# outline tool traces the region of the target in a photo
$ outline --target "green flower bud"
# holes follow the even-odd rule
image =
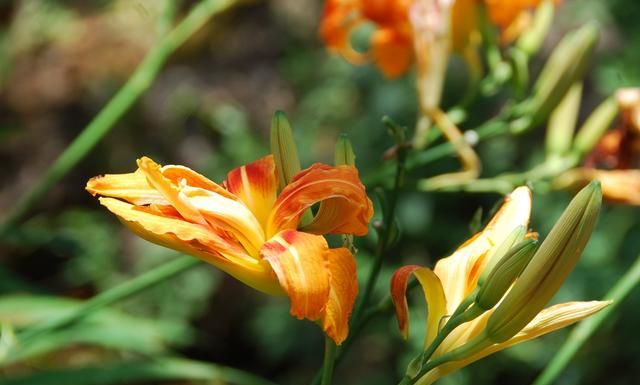
[[[491,272],[495,267],[509,252],[515,244],[523,240],[526,232],[526,228],[520,225],[513,230],[502,243],[493,249],[487,257],[487,263],[486,263],[482,273],[478,280],[478,286],[483,286]]]
[[[541,245],[512,288],[488,320],[486,328],[487,337],[496,343],[504,342],[522,330],[543,308],[555,294],[577,262],[588,241],[596,222],[601,204],[602,193],[599,181],[593,181],[576,195]]]
[[[579,111],[582,92],[582,82],[578,82],[573,84],[560,103],[552,112],[549,121],[546,136],[546,146],[547,156],[563,156],[571,149],[575,127]]]
[[[583,156],[591,151],[614,120],[618,114],[619,108],[618,104],[612,96],[604,101],[591,113],[577,133],[573,148],[576,152],[578,156]]]
[[[528,128],[544,121],[563,98],[573,84],[583,77],[589,59],[595,47],[598,37],[598,28],[592,24],[588,24],[565,36],[551,54],[533,87],[533,96],[521,106],[518,116],[532,116]]]
[[[282,190],[301,169],[300,163],[291,127],[285,113],[281,111],[276,111],[272,118],[270,137],[271,151],[274,157],[279,183],[279,189]]]
[[[336,166],[345,165],[355,166],[355,161],[356,157],[353,151],[351,143],[347,135],[343,133],[338,139],[336,143],[335,154],[335,158],[334,162]]]
[[[494,307],[504,295],[508,289],[527,265],[533,256],[538,244],[538,240],[524,240],[513,247],[498,263],[491,271],[487,277],[486,281],[480,289],[474,302],[482,309],[488,310]]]
[[[516,42],[516,47],[523,52],[530,56],[534,55],[538,51],[547,35],[549,29],[553,19],[555,8],[554,1],[550,0],[545,0],[537,7],[534,13],[532,22],[527,29],[525,29]]]

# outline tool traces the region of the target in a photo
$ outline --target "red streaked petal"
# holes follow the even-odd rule
[[[427,331],[425,339],[425,346],[429,345],[437,335],[442,317],[446,315],[446,300],[443,288],[439,279],[431,269],[415,265],[410,265],[399,268],[394,274],[391,281],[391,297],[394,304],[399,327],[405,339],[408,337],[409,328],[408,321],[408,307],[406,297],[406,290],[409,279],[413,274],[422,286],[427,306]]]
[[[328,245],[323,237],[300,232],[293,230],[286,230],[279,233],[264,245],[260,251],[263,258],[269,262],[281,285],[290,298],[291,304],[291,314],[300,319],[305,318],[316,320],[322,316],[330,294],[330,276],[328,264]]]
[[[360,235],[366,234],[368,230],[368,223],[373,213],[372,205],[366,194],[365,189],[359,179],[357,169],[351,166],[342,166],[334,167],[322,164],[315,164],[296,175],[290,184],[285,187],[276,201],[268,222],[267,234],[271,235],[285,229],[292,229],[297,227],[302,214],[315,203],[327,200],[341,200],[342,209],[341,216],[327,220],[322,215],[318,215],[310,225],[306,227],[305,231],[321,234],[330,233],[340,233]]]
[[[228,173],[227,179],[224,184],[230,192],[234,194],[252,211],[263,227],[266,227],[267,220],[276,199],[278,184],[274,160],[271,154],[251,163],[237,168]]]
[[[355,258],[347,248],[328,249],[328,254],[330,277],[330,293],[322,319],[322,326],[326,334],[331,338],[339,345],[345,340],[348,335],[348,328],[349,320],[358,292],[358,287]]]

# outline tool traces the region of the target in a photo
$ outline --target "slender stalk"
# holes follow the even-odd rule
[[[36,185],[17,202],[0,227],[0,236],[20,222],[28,213],[45,195],[59,181],[86,156],[89,152],[110,130],[148,88],[152,85],[153,81],[171,54],[199,29],[214,15],[226,10],[236,2],[235,0],[201,0],[175,28],[161,38],[155,46],[151,49],[132,75],[124,85],[108,103],[85,128],[53,163]]]
[[[403,182],[406,170],[405,166],[407,157],[407,149],[400,144],[396,158],[397,162],[396,171],[393,188],[391,192],[386,212],[384,214],[382,228],[375,254],[375,261],[367,280],[363,293],[352,314],[350,326],[351,329],[349,337],[340,348],[334,353],[332,366],[342,357],[347,348],[351,345],[353,338],[361,329],[364,325],[377,311],[373,312],[364,312],[369,301],[378,278],[389,243],[394,221],[398,195]],[[324,384],[323,372],[318,372],[310,383],[313,385]],[[390,297],[386,297],[375,309],[388,309],[391,302]],[[325,365],[327,364],[325,355]]]
[[[337,347],[335,343],[329,337],[325,337],[325,351],[323,364],[321,385],[331,385],[332,381],[333,372],[335,363],[335,358]]]
[[[613,300],[613,303],[596,314],[585,320],[575,327],[561,348],[557,352],[545,369],[535,381],[533,385],[549,385],[555,383],[557,378],[582,346],[608,318],[640,282],[640,255],[631,267],[614,286],[603,298]]]
[[[72,311],[60,317],[41,324],[38,324],[18,334],[17,338],[21,345],[26,344],[40,336],[54,331],[73,323],[102,308],[129,297],[170,278],[199,264],[201,260],[188,256],[181,256],[146,272],[120,285],[107,290],[97,295]]]

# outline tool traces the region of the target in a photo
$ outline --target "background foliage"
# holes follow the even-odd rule
[[[174,252],[147,243],[127,231],[83,190],[86,180],[97,174],[133,171],[135,158],[145,154],[164,164],[184,164],[220,181],[228,169],[267,154],[269,120],[274,109],[286,110],[293,125],[303,164],[332,160],[334,143],[339,133],[349,133],[364,182],[375,180],[383,162],[382,153],[392,144],[380,120],[384,114],[411,128],[415,123],[416,103],[413,74],[390,82],[371,66],[355,67],[327,53],[318,39],[316,30],[321,9],[320,1],[278,0],[243,4],[215,18],[176,52],[146,93],[85,160],[50,191],[22,227],[0,242],[0,320],[3,326],[0,355],[9,323],[17,326],[52,317],[86,299],[176,256]],[[214,363],[251,372],[281,384],[307,383],[321,363],[322,337],[314,325],[290,318],[286,299],[265,297],[206,265],[200,265],[175,278],[99,313],[40,342],[25,358],[1,370],[0,382],[44,371],[37,383],[61,375],[53,369],[86,367],[74,378],[97,378],[107,372],[132,374],[125,383],[157,378],[188,378],[176,383],[199,383],[217,367],[185,359]],[[122,85],[163,30],[163,2],[114,0],[74,1],[27,0],[0,2],[0,213],[5,213],[39,179],[49,165]],[[631,0],[567,1],[559,10],[543,51],[533,63],[534,74],[564,32],[591,19],[603,26],[600,42],[586,80],[582,117],[618,87],[640,85],[640,3]],[[383,296],[393,269],[408,262],[432,266],[474,231],[474,213],[481,207],[485,217],[500,197],[490,194],[406,192],[402,193],[397,212],[403,236],[385,261],[378,291]],[[638,208],[607,205],[582,260],[556,299],[599,299],[631,265],[640,250],[640,224]],[[635,344],[640,302],[636,291],[588,342],[559,380],[559,384],[630,384],[640,378],[640,345]],[[410,346],[403,342],[392,317],[379,317],[370,323],[334,376],[345,384],[392,384],[421,347],[424,313],[416,296]],[[442,380],[442,385],[531,383],[567,335],[564,330],[488,358]],[[509,170],[524,170],[544,158],[544,126],[518,137],[501,136],[478,145],[485,177]],[[568,202],[569,193],[534,194],[533,227],[545,235]],[[472,128],[496,112],[504,94],[474,105],[463,128]],[[411,176],[428,176],[455,170],[458,161],[448,158],[413,172]],[[459,94],[464,80],[459,71],[449,71],[444,102],[446,108]],[[373,232],[359,242],[359,274],[366,275],[374,242]],[[176,1],[175,15],[182,16],[195,1]],[[148,363],[143,365],[121,364],[138,360]]]

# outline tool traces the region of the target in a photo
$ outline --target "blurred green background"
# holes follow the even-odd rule
[[[274,0],[247,2],[213,19],[173,56],[150,88],[100,144],[40,202],[21,228],[0,241],[0,324],[18,326],[53,317],[83,300],[175,257],[175,252],[147,243],[130,233],[83,189],[87,180],[94,175],[134,171],[136,158],[146,154],[162,164],[184,164],[220,182],[230,169],[267,154],[271,113],[278,109],[288,112],[305,167],[317,161],[332,162],[335,139],[344,132],[351,138],[363,179],[371,180],[383,162],[382,153],[393,144],[380,121],[383,114],[408,127],[415,125],[416,103],[413,73],[389,82],[373,66],[355,67],[326,52],[316,33],[322,5],[320,1]],[[0,1],[0,213],[4,215],[123,84],[158,36],[162,0],[60,0]],[[254,291],[209,266],[202,265],[49,338],[20,361],[0,368],[0,382],[55,368],[109,367],[119,363],[178,356],[242,369],[281,384],[307,384],[321,363],[324,338],[313,324],[289,317],[287,298],[270,298]],[[602,35],[586,81],[581,117],[620,86],[640,85],[640,2],[629,0],[567,0],[558,12],[543,49],[531,66],[535,75],[550,50],[566,31],[593,19],[600,23]],[[393,269],[411,262],[431,266],[471,235],[474,213],[481,207],[486,215],[501,198],[494,194],[414,192],[410,177],[397,211],[402,235],[385,262],[377,294],[385,295]],[[638,208],[607,205],[583,258],[558,295],[557,301],[600,299],[640,254],[640,221]],[[591,339],[560,378],[558,384],[635,384],[640,376],[640,346],[635,328],[640,322],[640,299],[635,291]],[[392,316],[378,318],[368,325],[335,374],[336,384],[395,384],[410,358],[421,349],[424,318],[424,303],[418,295],[412,298],[411,339],[403,343]],[[491,356],[442,380],[440,384],[530,384],[560,345],[568,332],[564,330]],[[504,136],[482,142],[477,149],[483,161],[483,176],[530,168],[544,157],[544,126],[519,137]],[[533,228],[545,235],[570,199],[569,193],[534,193]],[[473,105],[464,128],[472,128],[495,113],[507,95],[501,94]],[[359,241],[359,275],[366,276],[375,240],[374,233]],[[456,170],[457,160],[448,158],[413,172],[410,176],[429,176]],[[450,71],[445,92],[444,107],[456,100],[462,87],[459,71]],[[67,382],[80,384],[101,372],[96,368]],[[178,15],[183,15],[196,1],[176,1]],[[123,383],[159,383],[125,379]],[[170,383],[207,383],[196,380]]]

